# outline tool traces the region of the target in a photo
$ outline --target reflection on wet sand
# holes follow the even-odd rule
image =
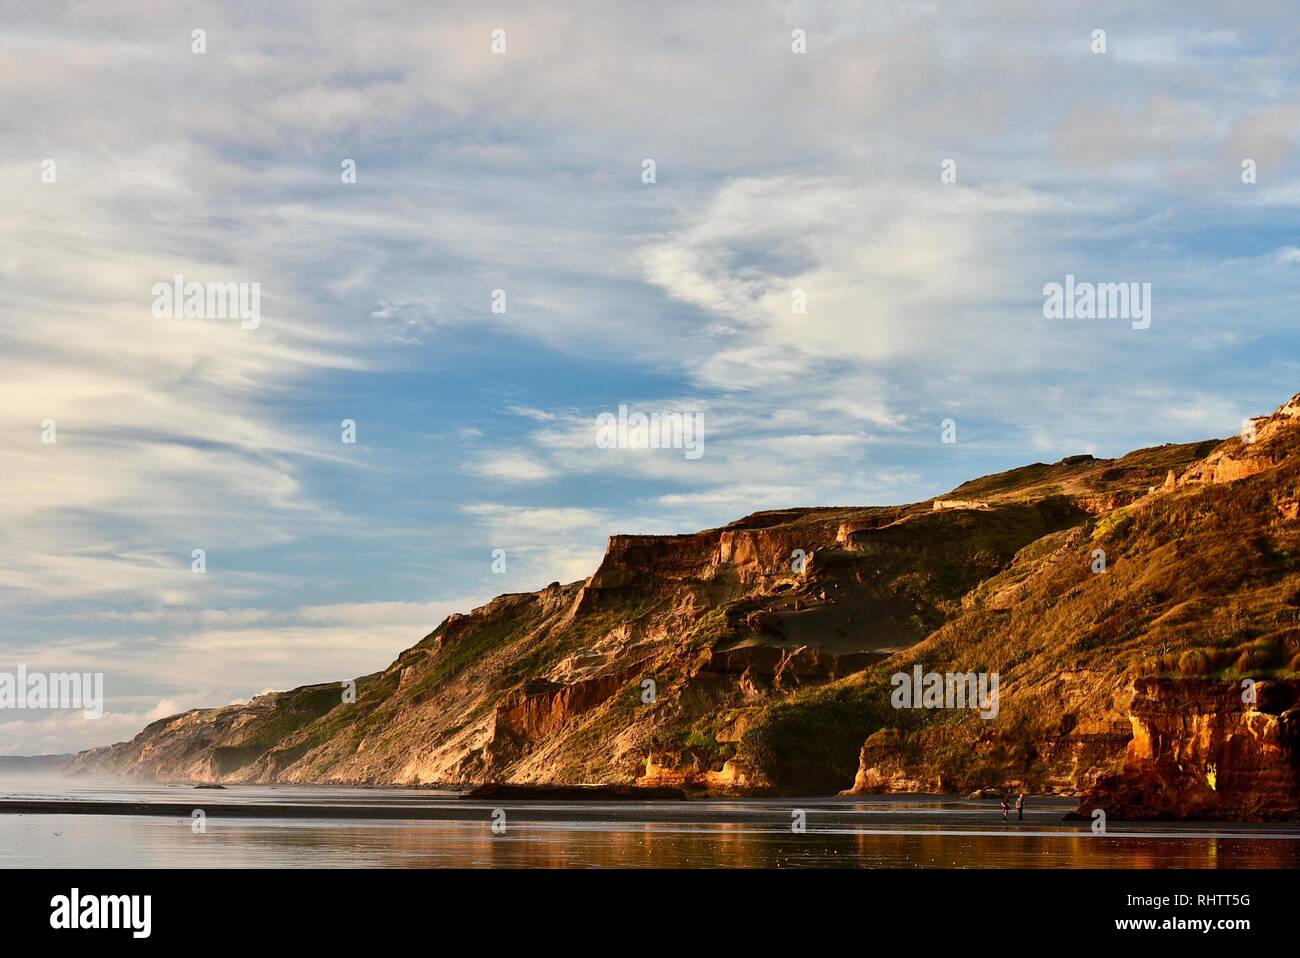
[[[803,834],[727,824],[698,826],[616,823],[603,827],[518,823],[495,835],[487,823],[318,822],[294,820],[245,820],[211,823],[206,834],[193,834],[188,821],[133,817],[55,816],[0,817],[0,864],[9,867],[226,867],[249,866],[288,867],[739,867],[1093,867],[1126,868],[1295,867],[1300,864],[1300,841],[1277,838],[1092,835],[1045,834],[1041,836],[897,832],[809,831]]]
[[[1108,834],[1094,836],[1087,823],[1062,820],[1070,801],[1041,799],[1023,821],[1002,825],[994,804],[939,796],[883,796],[864,799],[737,800],[664,803],[504,803],[507,825],[503,835],[491,831],[493,804],[462,801],[448,794],[398,790],[249,788],[217,792],[135,789],[131,800],[207,807],[206,831],[195,833],[189,816],[67,813],[0,814],[0,867],[253,867],[802,868],[930,867],[935,868],[1129,868],[1300,867],[1300,831],[1293,826],[1113,824]],[[281,817],[222,817],[222,805],[277,802]],[[377,810],[387,818],[321,817],[327,805],[333,815],[351,808]],[[77,801],[122,799],[122,791],[64,794]],[[791,831],[791,811],[805,812],[807,831]],[[10,792],[0,799],[47,797],[49,792]]]

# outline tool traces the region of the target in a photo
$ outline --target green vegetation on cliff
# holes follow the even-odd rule
[[[77,764],[153,777],[225,780],[418,783],[642,781],[822,793],[843,789],[1023,787],[1074,791],[1119,768],[1130,733],[1128,707],[1135,678],[1292,676],[1300,665],[1300,531],[1300,459],[1294,408],[1286,407],[1261,427],[1258,440],[1165,445],[1107,461],[1081,455],[972,480],[936,501],[884,508],[802,508],[755,514],[722,528],[685,536],[618,536],[589,580],[496,599],[467,615],[452,616],[381,672],[358,679],[356,702],[342,701],[341,685],[329,684],[262,696],[248,704],[191,712],[152,724],[131,742],[83,754]],[[889,676],[917,665],[934,672],[998,673],[999,714],[988,720],[969,710],[894,709]]]

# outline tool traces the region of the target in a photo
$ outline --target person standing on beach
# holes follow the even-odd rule
[[[1025,797],[1024,793],[1020,793],[1017,798],[1015,805],[1017,812],[1019,821],[1024,821],[1023,817],[1025,802]]]
[[[1009,806],[1008,796],[1004,794],[1001,799],[1002,821],[1005,824],[1008,820],[1008,816],[1010,805]]]

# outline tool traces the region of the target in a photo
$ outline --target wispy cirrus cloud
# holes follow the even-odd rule
[[[6,648],[6,669],[22,664],[34,669],[103,672],[105,696],[110,706],[103,718],[87,721],[79,711],[0,711],[0,754],[61,752],[110,743],[134,735],[144,723],[190,708],[222,706],[270,689],[284,690],[306,684],[344,680],[379,670],[451,612],[466,611],[482,602],[479,596],[460,596],[432,602],[350,602],[287,609],[248,607],[227,609],[173,608],[94,614],[97,635],[78,632],[78,615],[63,615],[51,623],[58,635],[27,644],[10,642]]]
[[[7,213],[0,248],[0,658],[97,663],[129,677],[110,710],[134,721],[161,706],[220,703],[270,687],[378,669],[458,603],[589,574],[611,532],[689,532],[763,507],[912,500],[1032,458],[1220,434],[1294,390],[1299,373],[1290,264],[1298,188],[1294,12],[1279,4],[1227,12],[1218,4],[1052,6],[850,2],[806,9],[748,2],[678,10],[578,2],[561,12],[515,4],[447,11],[379,0],[361,17],[341,2],[173,7],[133,1],[0,12],[0,201]],[[1152,282],[1156,314],[1148,331],[1043,320],[1041,287],[1066,275]],[[264,319],[255,331],[215,319],[155,320],[151,285],[174,277],[261,283]],[[703,415],[705,454],[595,447],[594,418],[620,405]],[[949,416],[963,438],[953,447],[936,441]],[[74,735],[32,730],[33,750]],[[208,550],[207,575],[189,571],[193,548]],[[490,30],[506,30],[508,54],[490,52]],[[808,53],[790,52],[793,28],[807,30]],[[493,548],[510,558],[505,576],[489,571]],[[1108,53],[1088,49],[1096,27],[1107,29]],[[190,52],[193,28],[206,29],[207,53]],[[58,443],[41,443],[44,420],[57,422]],[[357,423],[357,443],[340,441],[342,420]],[[1244,159],[1257,162],[1258,182],[1241,182]],[[656,160],[656,183],[639,179],[645,158]],[[956,183],[940,181],[943,160],[955,161]],[[45,159],[57,163],[57,182],[41,182]],[[340,180],[344,160],[356,162],[356,183]]]

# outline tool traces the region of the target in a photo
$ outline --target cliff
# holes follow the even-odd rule
[[[1285,679],[1297,670],[1300,581],[1292,558],[1300,553],[1300,441],[1294,400],[1258,422],[1252,438],[1159,446],[1111,460],[1077,456],[972,480],[936,499],[892,507],[798,508],[754,514],[724,527],[686,536],[612,536],[600,566],[586,580],[498,598],[466,615],[453,615],[382,671],[356,680],[356,701],[344,701],[341,685],[311,686],[154,722],[131,741],[77,755],[70,766],[153,778],[227,782],[648,784],[793,793],[1002,787],[1078,793],[1128,772],[1146,681]],[[891,676],[918,666],[938,672],[996,674],[1000,679],[998,715],[983,719],[972,709],[898,709],[891,702]],[[1140,768],[1174,769],[1155,756]],[[1282,761],[1280,752],[1261,752],[1259,762]]]
[[[1143,679],[1138,681],[1131,709],[1132,734],[1122,771],[1101,781],[1080,799],[1080,817],[1090,817],[1094,809],[1103,809],[1111,819],[1206,818],[1249,821],[1294,819],[1300,809],[1300,679],[1249,681]]]

